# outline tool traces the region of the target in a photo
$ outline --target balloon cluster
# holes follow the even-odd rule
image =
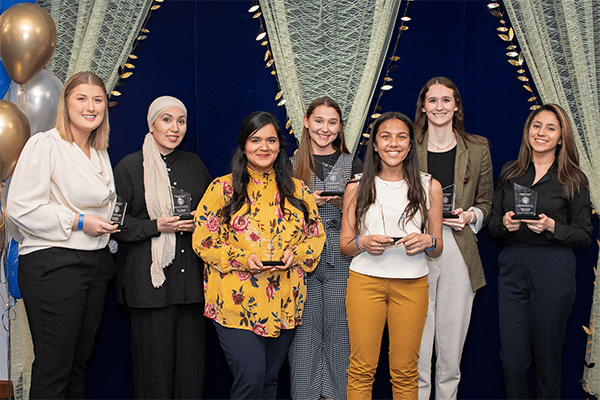
[[[3,181],[10,177],[25,144],[31,134],[48,130],[55,126],[57,109],[63,85],[57,77],[49,71],[43,69],[53,55],[57,41],[57,30],[51,16],[33,0],[1,0],[0,5],[0,98],[5,99],[0,101],[0,180]],[[0,238],[4,237],[4,223],[0,227]],[[4,246],[4,240],[0,240],[0,251]]]

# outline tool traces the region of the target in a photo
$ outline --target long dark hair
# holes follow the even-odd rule
[[[294,173],[295,177],[302,180],[306,183],[310,183],[312,188],[311,175],[311,170],[314,171],[314,163],[313,154],[310,136],[308,129],[304,126],[296,157],[296,165]],[[344,128],[341,109],[335,101],[329,97],[326,96],[315,99],[309,106],[306,112],[306,117],[309,118],[318,106],[322,105],[333,108],[338,114],[341,127],[337,137],[332,143],[332,147],[337,151],[343,154],[350,154],[345,141]]]
[[[561,139],[562,143],[557,145],[555,151],[555,155],[557,162],[557,178],[562,187],[567,198],[571,198],[575,190],[579,191],[581,187],[588,188],[588,181],[586,176],[580,168],[578,151],[576,146],[571,123],[567,114],[563,108],[556,104],[546,104],[531,112],[524,125],[523,136],[518,159],[512,164],[506,168],[500,177],[499,182],[503,183],[515,177],[525,174],[529,165],[532,160],[532,149],[529,140],[529,134],[530,128],[536,116],[543,111],[549,111],[553,113],[559,122],[561,130]]]
[[[295,186],[285,147],[284,139],[279,125],[275,117],[268,112],[257,111],[250,114],[243,120],[237,142],[238,146],[231,162],[233,194],[231,198],[223,207],[220,214],[224,224],[229,225],[233,214],[240,210],[244,204],[248,204],[247,214],[250,210],[247,189],[250,178],[247,168],[248,161],[245,152],[246,143],[252,135],[262,128],[270,124],[275,128],[279,142],[279,152],[273,166],[276,176],[276,182],[281,201],[280,206],[285,215],[289,216],[291,212],[285,208],[286,201],[301,211],[308,226],[315,222],[309,216],[308,208],[304,201],[294,196]]]
[[[423,110],[425,106],[426,95],[433,84],[440,84],[452,90],[457,110],[453,113],[452,128],[462,139],[468,149],[469,143],[484,144],[489,145],[489,141],[484,137],[467,133],[465,130],[463,121],[464,117],[462,100],[457,86],[448,78],[440,76],[430,79],[423,87],[419,95],[416,106],[414,127],[415,131],[416,141],[422,145],[425,135],[425,133],[428,129],[428,121],[426,113]],[[467,167],[464,179],[464,184],[470,181],[472,169],[470,157],[467,163]]]
[[[404,215],[405,221],[407,221],[414,217],[419,211],[422,215],[421,232],[427,232],[427,212],[426,202],[427,196],[421,180],[413,127],[411,120],[406,116],[398,112],[387,112],[383,114],[374,122],[367,146],[362,176],[359,185],[355,215],[356,215],[356,235],[360,234],[363,221],[365,215],[370,206],[375,202],[376,196],[375,178],[381,170],[381,159],[378,153],[374,149],[377,134],[382,123],[388,120],[397,119],[403,122],[408,128],[410,136],[410,148],[406,157],[403,162],[403,177],[407,184],[408,190],[407,194],[408,202]]]

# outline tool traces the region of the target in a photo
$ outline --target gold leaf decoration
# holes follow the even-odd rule
[[[282,97],[283,93],[284,92],[280,91],[276,94],[275,99],[275,100],[279,100]]]
[[[381,90],[386,91],[391,89],[394,87],[391,85],[383,85],[381,88]]]
[[[145,35],[141,35],[137,37],[137,40],[144,40],[148,37]]]
[[[289,134],[293,134],[295,131],[293,128],[289,131]]]
[[[266,32],[261,32],[258,36],[257,34],[256,40],[259,41],[260,41],[266,37]]]
[[[534,105],[530,107],[530,110],[536,110],[542,106],[539,105]]]
[[[509,35],[509,40],[512,41],[514,37],[514,31],[512,27],[509,30],[508,37]]]
[[[516,52],[512,51],[505,54],[508,56],[511,57],[517,57],[519,54]]]
[[[531,92],[533,92],[530,86],[528,85],[523,85],[523,87],[527,90]]]
[[[517,70],[517,73],[522,74],[526,71],[525,70],[521,68],[522,69]]]
[[[582,325],[583,330],[585,331],[587,335],[592,335],[593,331],[593,330],[588,328],[588,327]]]
[[[289,129],[291,127],[292,123],[292,122],[291,118],[287,120],[286,125],[285,124],[286,129]]]
[[[505,24],[505,22],[502,18],[499,22],[503,24]]]
[[[503,27],[498,27],[497,30],[501,32],[507,32],[508,30],[508,28],[501,26]]]
[[[125,79],[129,77],[134,73],[132,72],[126,72],[120,75],[121,80],[122,79]]]
[[[271,73],[271,75],[276,75],[276,71],[274,70],[272,70]]]
[[[143,28],[142,27],[141,32],[145,33],[149,33],[149,30],[145,28]]]
[[[532,102],[536,100],[538,98],[535,96],[531,97],[528,99],[528,102]]]
[[[261,12],[256,12],[258,13],[254,14],[252,18],[255,19],[260,17],[261,16]]]
[[[524,61],[524,57],[522,52],[521,52],[518,57],[519,66],[520,65],[522,65]]]
[[[375,110],[382,110],[382,107],[378,105],[375,107]]]
[[[261,7],[258,5],[254,5],[247,10],[249,11],[247,12],[252,13],[259,9]]]
[[[131,55],[130,53],[129,58],[134,59],[138,59],[138,57],[136,55],[132,54]]]
[[[370,134],[368,133],[363,133],[363,137],[368,138],[370,137]]]
[[[154,5],[149,9],[152,11],[154,11],[160,8],[162,6],[160,5]]]
[[[125,85],[121,82],[117,82],[116,85],[118,87],[122,87]]]
[[[165,0],[154,0],[158,3],[161,3]]]
[[[108,103],[109,107],[113,107],[117,105],[119,103],[115,101],[112,101]]]
[[[499,17],[499,18],[503,16],[502,15],[499,11],[495,10],[493,10],[489,12],[494,16]]]
[[[507,36],[509,35],[504,34],[500,34],[498,35],[502,40],[506,41],[510,41],[509,37]]]
[[[121,93],[118,91],[114,90],[109,93],[112,95],[117,96],[121,96]]]
[[[517,48],[517,46],[515,45],[511,45],[507,47],[507,50],[513,50]]]
[[[264,57],[264,61],[267,61],[269,58],[271,54],[270,50],[267,50]]]
[[[411,20],[411,18],[407,16],[403,16],[402,18],[401,16],[401,20],[407,22]]]
[[[400,57],[398,56],[394,56],[390,57],[391,62],[392,61],[396,61],[400,60]]]
[[[517,66],[519,66],[519,64],[517,60],[516,60],[511,59],[507,61],[512,65]]]
[[[399,30],[404,31],[408,30],[410,28],[407,26],[403,25],[401,26],[400,26]]]
[[[135,67],[134,65],[130,63],[126,63],[125,66],[126,67],[130,69],[134,69]]]
[[[525,82],[527,82],[530,80],[527,77],[523,76],[518,76],[518,79]]]
[[[271,60],[270,60],[266,63],[266,67],[264,68],[268,68],[272,66],[274,61],[272,58]]]
[[[492,2],[490,3],[486,6],[490,9],[498,8],[500,5],[496,2]]]
[[[384,77],[384,79],[383,77],[384,81],[389,82],[393,81],[393,78],[389,77]]]
[[[286,101],[287,100],[283,99],[277,104],[277,106],[281,106],[285,105]]]
[[[372,114],[371,117],[371,118],[375,119],[381,116],[381,114],[379,113],[374,113],[376,114]]]

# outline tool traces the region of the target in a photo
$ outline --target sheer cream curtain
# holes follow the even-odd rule
[[[354,151],[361,137],[363,125],[368,113],[368,107],[374,92],[393,31],[401,0],[322,0],[308,1],[286,0],[260,0],[261,9],[266,22],[267,32],[286,106],[296,137],[300,138],[303,125],[303,116],[308,105],[316,98],[328,95],[340,105],[345,123],[346,142],[350,150]]]
[[[50,13],[57,27],[57,46],[53,57],[46,67],[63,82],[74,73],[86,70],[92,71],[102,78],[109,93],[118,81],[118,68],[126,62],[153,0],[38,0],[37,4]],[[14,308],[10,311],[11,321],[11,344],[10,348],[11,360],[10,370],[16,399],[28,399],[33,352],[27,318],[22,300],[18,300]]]
[[[50,13],[57,27],[57,47],[54,55],[47,68],[64,82],[69,77],[77,72],[88,70],[95,73],[102,78],[109,92],[113,89],[118,80],[118,67],[123,65],[131,51],[133,44],[139,33],[153,0],[38,0],[37,4]]]
[[[600,5],[597,0],[505,0],[506,9],[536,86],[544,103],[558,103],[569,113],[574,124],[581,166],[590,180],[592,202],[597,209],[600,204],[600,36]],[[596,368],[584,368],[584,386],[593,395],[600,394],[600,323],[598,329],[594,329],[586,354],[586,359],[597,364]],[[600,316],[600,287],[596,285],[593,300],[590,328],[593,328],[593,315]]]

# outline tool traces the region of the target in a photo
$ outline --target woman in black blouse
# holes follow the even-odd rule
[[[180,195],[187,191],[191,196],[191,210],[195,210],[212,178],[198,155],[176,149],[187,131],[186,107],[177,99],[169,96],[158,97],[150,106],[147,116],[149,131],[145,138],[142,150],[124,157],[114,170],[117,193],[128,204],[124,224],[128,229],[112,236],[127,246],[121,246],[120,252],[126,252],[125,264],[118,267],[117,280],[119,301],[129,308],[131,319],[135,398],[201,398],[203,389],[205,324],[203,313],[204,304],[203,285],[203,265],[192,249],[193,220],[173,216],[174,195]]]
[[[507,398],[529,399],[528,370],[531,360],[530,352],[533,347],[538,380],[537,393],[539,398],[558,399],[561,395],[561,352],[566,332],[566,326],[575,297],[575,260],[572,247],[588,247],[591,242],[591,210],[587,178],[579,167],[579,159],[569,118],[559,105],[547,104],[531,113],[525,124],[519,158],[503,167],[496,189],[489,228],[492,235],[504,240],[506,245],[499,257],[499,303],[501,350],[507,394]],[[537,191],[537,219],[517,219],[515,212],[514,183]]]

